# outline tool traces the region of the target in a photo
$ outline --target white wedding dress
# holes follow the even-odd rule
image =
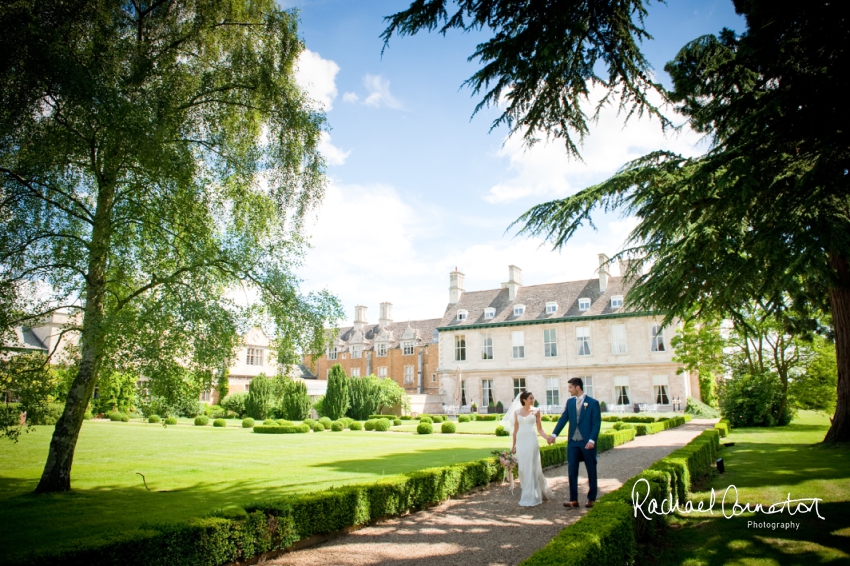
[[[521,498],[519,502],[519,506],[535,506],[541,504],[544,500],[553,500],[555,497],[543,473],[542,468],[536,426],[536,416],[537,410],[533,410],[530,414],[524,417],[517,412],[515,415],[518,425],[516,440],[516,453],[518,464],[519,477],[522,489]]]

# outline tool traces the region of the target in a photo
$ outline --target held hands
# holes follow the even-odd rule
[[[590,450],[595,446],[595,442],[591,440],[586,444],[585,449]]]
[[[514,454],[516,453],[516,446],[514,445],[511,449],[511,453]]]
[[[550,435],[546,437],[547,443],[550,445],[554,444],[556,440],[556,437]]]

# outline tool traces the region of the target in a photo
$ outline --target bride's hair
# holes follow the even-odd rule
[[[533,393],[527,390],[523,391],[520,395],[520,400],[521,406],[525,406],[525,402],[532,394]]]

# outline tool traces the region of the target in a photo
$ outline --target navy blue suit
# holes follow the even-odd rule
[[[570,491],[570,501],[578,501],[577,488],[578,480],[579,462],[584,460],[587,471],[589,483],[588,500],[595,501],[597,497],[597,450],[598,438],[601,427],[601,410],[598,401],[586,395],[580,413],[576,419],[576,397],[571,397],[568,401],[565,410],[552,433],[557,436],[569,421],[567,451],[568,468]],[[585,447],[589,440],[594,440],[594,447],[589,450]],[[573,440],[576,429],[579,433],[582,440]]]

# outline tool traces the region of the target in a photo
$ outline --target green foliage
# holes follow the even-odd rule
[[[273,390],[272,382],[262,373],[253,378],[249,386],[249,390],[245,405],[246,413],[251,417],[258,420],[264,419],[270,414],[274,403]]]
[[[441,432],[445,434],[450,434],[456,432],[456,424],[450,421],[442,422],[441,428]]]
[[[316,422],[312,427],[312,431],[315,432],[321,432],[325,431],[326,428],[323,423],[320,422]]]
[[[393,426],[399,426],[402,424],[402,420],[400,418],[396,418],[394,419],[393,420]]]
[[[358,421],[352,421],[348,426],[349,429],[353,431],[358,431],[363,430],[363,423],[362,423]]]
[[[313,408],[318,414],[321,417],[325,416],[324,411],[324,396],[319,396],[313,404]]]
[[[164,422],[164,424],[169,425],[174,425],[178,424],[178,419],[175,417],[167,417]]]
[[[375,411],[379,409],[381,402],[381,395],[380,380],[372,375],[363,377],[349,377],[347,381],[349,397],[349,406],[347,410],[347,415],[352,418],[359,420],[364,420],[369,418]]]
[[[159,423],[161,422],[161,418],[157,415],[150,415],[147,420],[148,420],[148,423]]]
[[[318,421],[318,423],[323,425],[325,428],[329,428],[331,426],[332,422],[331,418],[325,417],[321,417]]]
[[[312,428],[313,425],[316,424],[317,421],[314,420],[309,418],[307,418],[302,421],[302,424],[306,424]]]
[[[791,401],[796,408],[820,411],[830,414],[835,413],[837,398],[838,367],[837,363],[835,345],[827,339],[815,336],[813,346],[813,354],[803,371],[791,378],[788,391]]]
[[[379,395],[378,411],[382,411],[386,409],[391,409],[398,407],[403,415],[410,412],[410,400],[405,390],[392,379],[378,379]]]
[[[218,418],[220,419],[215,419],[213,422],[213,426],[216,427],[224,427],[228,426],[225,419],[222,419]]]
[[[622,422],[639,423],[652,423],[656,422],[656,417],[634,415],[628,416],[624,416],[620,419]]]
[[[730,422],[726,419],[722,419],[721,421],[715,424],[714,428],[718,431],[721,438],[724,438],[728,436],[730,432],[731,426]]]
[[[634,424],[623,422],[616,422],[612,427],[613,430],[633,429],[637,430]]]
[[[495,435],[498,436],[510,436],[511,433],[504,426],[500,425],[496,427],[495,431]]]
[[[194,419],[194,425],[197,426],[205,426],[209,424],[209,419],[207,416],[203,415],[199,416]]]
[[[218,375],[216,388],[218,391],[219,399],[224,399],[229,393],[229,378],[228,380],[229,369],[219,370]]]
[[[502,419],[504,415],[496,414],[479,414],[475,417],[477,421],[497,421]]]
[[[374,431],[389,431],[391,424],[389,420],[385,418],[381,418],[374,421]]]
[[[247,414],[246,406],[247,402],[248,394],[247,392],[235,392],[229,394],[222,399],[220,403],[225,410],[234,412],[237,416],[242,417]]]
[[[263,425],[257,425],[253,427],[253,432],[263,434],[286,434],[307,433],[311,430],[309,426],[303,424],[301,425],[295,425],[283,426],[275,425],[271,426]]]
[[[337,420],[339,421],[334,421],[331,425],[331,431],[339,432],[344,430],[345,428],[345,423],[341,421]]]
[[[285,389],[281,406],[283,416],[288,419],[293,420],[303,420],[309,416],[312,406],[311,401],[308,395],[306,384],[301,380],[289,380]]]
[[[433,427],[431,423],[426,421],[421,421],[417,427],[417,433],[421,435],[429,434],[433,434]]]
[[[692,397],[688,397],[686,401],[685,413],[700,418],[716,418],[720,417],[720,411]]]
[[[255,425],[255,420],[249,417],[242,420],[242,428],[253,428]]]
[[[5,354],[0,357],[0,394],[11,394],[20,401],[14,410],[5,409],[1,424],[0,435],[16,442],[22,430],[48,417],[49,404],[56,391],[59,381],[56,375],[52,373],[47,365],[48,361],[46,356],[40,353]],[[25,411],[28,421],[22,427],[19,417]]]
[[[459,415],[458,418],[458,422],[461,423],[470,422],[470,418],[469,415]]]
[[[332,420],[336,420],[344,416],[350,405],[348,381],[344,370],[340,364],[335,364],[330,370],[328,380],[327,391],[322,406],[324,414]]]
[[[745,374],[726,381],[720,392],[720,409],[723,415],[735,427],[770,426],[783,426],[790,423],[794,414],[792,407],[784,402],[778,377],[771,373],[753,375]],[[775,416],[779,411],[781,406],[785,406],[779,418]]]
[[[435,415],[431,417],[434,424],[435,423],[441,423],[444,421],[444,417],[439,415]]]
[[[369,431],[373,431],[375,430],[375,426],[378,421],[377,419],[370,419],[366,421],[365,422],[363,426],[364,430]]]
[[[126,415],[120,412],[116,411],[111,411],[106,413],[106,417],[113,422],[121,422]]]
[[[713,407],[717,406],[716,384],[718,376],[722,376],[724,372],[724,355],[723,348],[727,344],[721,334],[719,321],[712,319],[699,321],[692,317],[688,317],[672,339],[670,345],[676,351],[672,361],[682,364],[676,374],[681,374],[686,371],[697,375],[700,388],[700,397],[707,404]]]
[[[504,409],[503,405],[501,401],[499,401],[495,406],[497,414],[498,413],[504,413]]]
[[[434,421],[432,417],[425,415],[424,416],[420,416],[420,420],[419,418],[420,423],[433,423]]]
[[[293,424],[291,421],[284,419],[276,419],[274,422],[279,426],[293,426]]]

